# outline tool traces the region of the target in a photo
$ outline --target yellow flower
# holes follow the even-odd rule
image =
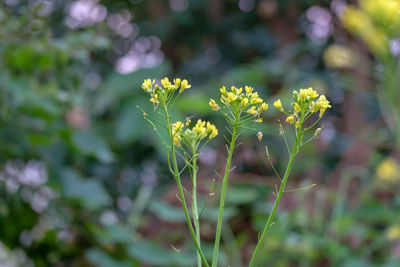
[[[191,119],[190,118],[186,118],[186,120],[185,125],[188,126],[189,126],[190,122],[191,124]]]
[[[210,106],[212,110],[216,111],[220,109],[219,105],[212,99],[211,98],[209,102],[209,106]]]
[[[394,241],[395,240],[400,239],[400,226],[398,225],[393,225],[395,226],[391,226],[388,230],[387,233],[387,237],[390,241]]]
[[[227,100],[228,102],[232,102],[236,100],[237,99],[237,95],[232,92],[229,92],[227,95]]]
[[[251,93],[252,93],[252,92],[254,88],[247,86],[245,86],[245,90],[247,95]]]
[[[222,95],[226,95],[226,89],[224,85],[221,89],[220,87],[220,91]]]
[[[313,100],[318,97],[318,93],[310,87],[307,89],[300,89],[299,94],[298,101],[301,102],[305,102],[311,100]]]
[[[218,131],[216,127],[215,129],[212,129],[214,130],[210,133],[209,138],[210,139],[214,138],[218,135]]]
[[[182,79],[180,86],[181,84],[181,87],[179,93],[181,93],[185,90],[191,88],[191,86],[185,78],[183,81]]]
[[[149,79],[145,79],[142,85],[142,89],[147,92],[148,92],[148,93],[152,91],[152,85],[153,85],[155,81],[154,80],[152,81]]]
[[[328,101],[324,95],[321,95],[318,100],[317,100],[315,105],[315,109],[320,111],[319,117],[322,117],[327,108],[331,108],[330,102]]]
[[[264,103],[262,103],[261,107],[260,105],[260,110],[263,111],[269,110],[268,109],[268,104]]]
[[[301,109],[298,103],[294,103],[294,105],[293,105],[295,113],[300,113],[301,111]]]
[[[294,117],[295,116],[291,115],[286,118],[286,122],[290,123],[291,124],[295,123],[294,122]]]
[[[171,83],[167,77],[165,77],[165,78],[161,80],[161,83],[164,89],[168,90],[170,88],[171,84]]]
[[[178,87],[178,85],[179,87],[181,83],[181,79],[180,78],[176,78],[175,80],[174,78],[174,85]]]
[[[218,131],[216,127],[214,127],[216,126],[210,123],[208,121],[206,127],[207,134],[209,134],[209,139],[215,138],[218,134]]]
[[[260,98],[259,97],[257,92],[253,94],[252,95],[250,100],[250,104],[254,105],[257,104],[261,103],[264,101]]]
[[[159,103],[158,98],[158,94],[154,94],[154,95],[151,99],[150,97],[150,102],[155,103],[153,104],[158,104]]]
[[[277,100],[273,103],[274,107],[278,109],[279,111],[284,112],[284,110],[282,106],[281,100],[279,99]]]
[[[252,106],[247,112],[252,115],[257,115],[258,113],[258,111],[257,111],[255,106]]]
[[[377,168],[376,173],[377,177],[383,181],[395,181],[399,179],[400,177],[400,169],[396,161],[392,158],[388,157],[379,164]]]
[[[241,104],[241,109],[244,110],[245,110],[248,105],[249,101],[247,97],[246,97],[242,99]]]
[[[202,137],[205,137],[206,133],[206,126],[205,128],[206,122],[201,120],[202,119],[199,119],[196,124],[193,128],[192,131],[197,134],[198,134]]]

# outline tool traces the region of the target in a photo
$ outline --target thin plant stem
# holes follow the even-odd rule
[[[194,243],[196,247],[197,251],[201,258],[205,266],[209,266],[207,261],[203,253],[197,240],[195,232],[193,228],[188,210],[186,202],[183,188],[180,177],[180,174],[177,163],[175,151],[171,126],[171,120],[166,106],[164,104],[164,111],[167,122],[167,125],[168,133],[170,141],[171,157],[173,164],[173,174],[176,181],[182,206],[183,207],[186,220],[188,226]]]
[[[227,159],[225,172],[222,185],[218,217],[216,233],[215,240],[213,255],[212,263],[212,267],[216,267],[218,263],[218,257],[220,241],[222,225],[223,218],[223,214],[225,201],[228,182],[228,179],[232,157],[238,135],[238,114],[233,122],[233,128],[231,141]]]
[[[257,256],[263,244],[268,231],[273,222],[274,216],[277,209],[282,196],[284,194],[287,181],[290,174],[294,159],[299,149],[302,136],[303,132],[301,131],[302,123],[299,128],[296,132],[296,139],[295,144],[291,153],[289,161],[283,178],[281,182],[280,188],[271,212],[267,220],[266,224],[262,233],[259,239],[250,261],[249,266],[250,267],[254,266]]]
[[[201,248],[200,229],[197,200],[197,156],[194,154],[196,153],[195,149],[193,149],[193,153],[192,168],[192,198],[192,207],[194,226],[196,235],[196,239],[198,243],[200,248]],[[202,261],[201,256],[198,251],[197,254],[197,266],[200,267],[202,266]]]

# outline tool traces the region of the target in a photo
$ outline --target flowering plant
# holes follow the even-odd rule
[[[156,123],[162,126],[167,130],[169,139],[165,143],[170,171],[176,181],[182,206],[184,211],[187,224],[197,251],[197,266],[210,266],[202,250],[200,236],[200,221],[197,203],[196,179],[197,167],[197,160],[203,147],[212,139],[218,135],[218,131],[215,125],[200,119],[190,128],[191,120],[172,122],[170,111],[177,97],[187,89],[191,87],[186,80],[176,79],[171,83],[168,78],[163,78],[161,82],[162,87],[149,79],[145,80],[142,87],[150,96],[150,100],[156,109],[161,107],[166,123],[156,122],[150,115],[144,112],[145,119],[149,121],[157,131]],[[216,228],[214,249],[211,263],[213,267],[218,266],[219,250],[225,203],[232,158],[238,138],[249,122],[262,123],[261,112],[268,110],[268,106],[255,90],[249,86],[245,86],[245,89],[232,86],[229,92],[224,85],[220,90],[220,96],[218,104],[214,99],[210,99],[209,104],[212,110],[220,112],[227,121],[230,138],[226,138],[229,146],[224,175],[222,181],[218,217]],[[264,228],[253,253],[249,266],[254,266],[258,254],[272,222],[282,196],[286,192],[285,187],[290,174],[293,162],[301,147],[315,138],[319,135],[321,128],[317,128],[313,136],[303,143],[303,136],[317,124],[327,109],[331,107],[329,102],[324,95],[319,96],[315,90],[308,88],[293,92],[293,98],[292,109],[284,108],[280,100],[274,101],[274,106],[287,116],[286,121],[292,128],[295,134],[295,142],[291,149],[281,125],[280,126],[283,135],[290,155],[289,161],[282,179],[273,165],[266,146],[267,157],[274,171],[281,181],[280,189],[275,194],[276,198],[273,208],[268,217]],[[192,192],[192,218],[190,217],[180,176],[185,167],[189,169],[193,187]],[[185,166],[180,170],[177,161],[177,155],[182,155],[185,161]],[[311,120],[317,112],[318,116],[311,125],[307,120]],[[257,136],[261,142],[263,133],[259,132]],[[296,189],[293,191],[311,188],[314,184],[305,188]],[[184,154],[179,153],[180,149]]]

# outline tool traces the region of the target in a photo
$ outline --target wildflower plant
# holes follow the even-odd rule
[[[254,92],[254,88],[245,85],[245,90],[232,86],[230,91],[226,90],[224,85],[220,90],[220,104],[217,104],[214,99],[210,99],[209,104],[214,111],[218,111],[222,113],[228,124],[227,130],[230,132],[231,136],[230,140],[226,138],[229,146],[224,175],[222,179],[222,183],[218,217],[213,255],[212,264],[213,267],[217,266],[218,262],[219,249],[222,226],[223,214],[225,203],[229,174],[231,170],[231,162],[237,139],[241,133],[246,127],[246,124],[252,121],[261,124],[262,120],[260,117],[262,111],[266,111],[268,109],[268,105],[259,96],[258,92]]]
[[[276,198],[272,209],[261,234],[250,261],[249,267],[254,266],[256,258],[259,253],[268,231],[273,223],[274,216],[279,205],[280,200],[285,192],[297,191],[307,189],[314,186],[316,184],[302,188],[289,191],[285,191],[286,184],[290,175],[293,163],[296,156],[300,150],[300,148],[314,139],[320,134],[322,128],[317,128],[311,138],[305,141],[303,140],[305,133],[312,130],[320,120],[327,109],[332,107],[324,95],[319,96],[317,92],[311,88],[306,89],[300,89],[299,91],[293,90],[293,101],[289,110],[283,107],[280,99],[276,100],[273,105],[277,109],[286,115],[286,123],[292,126],[294,132],[295,140],[294,144],[291,148],[284,131],[282,125],[280,125],[280,130],[281,134],[284,138],[290,157],[285,171],[283,177],[281,177],[275,168],[270,158],[268,148],[266,147],[267,158],[281,183],[278,190],[274,193]],[[317,119],[314,118],[313,114],[318,114]]]
[[[187,224],[197,251],[197,266],[210,266],[202,250],[200,236],[200,221],[197,203],[197,160],[203,147],[212,139],[218,135],[218,129],[211,123],[200,119],[193,123],[189,117],[184,121],[172,121],[170,112],[178,96],[191,86],[185,80],[175,79],[172,84],[167,78],[163,78],[160,85],[149,79],[145,80],[142,87],[150,96],[150,100],[154,105],[155,110],[160,108],[166,123],[161,123],[155,120],[148,114],[144,112],[145,119],[149,121],[155,129],[160,125],[167,130],[168,139],[165,143],[167,154],[169,169],[176,181],[182,206],[184,211]],[[234,151],[237,146],[237,140],[241,133],[247,128],[249,123],[262,123],[261,112],[268,110],[268,106],[252,87],[238,88],[233,85],[229,91],[223,86],[220,90],[219,102],[212,99],[208,102],[211,109],[221,113],[227,122],[227,130],[230,134],[226,139],[228,152],[224,174],[222,178],[218,216],[213,254],[211,265],[214,267],[218,266],[219,251],[225,203],[232,158]],[[291,149],[281,124],[280,131],[284,137],[290,157],[283,178],[281,178],[273,165],[266,146],[267,157],[274,171],[281,181],[279,191],[275,192],[276,199],[254,251],[249,266],[254,266],[258,254],[273,220],[280,201],[285,192],[285,187],[295,158],[301,147],[315,138],[320,134],[322,128],[317,128],[312,137],[306,141],[302,141],[305,133],[313,129],[322,117],[326,110],[331,107],[329,102],[324,95],[319,96],[315,90],[308,88],[293,92],[293,101],[290,108],[284,107],[279,99],[273,103],[276,108],[286,115],[286,122],[294,130],[295,142]],[[185,198],[185,191],[181,182],[181,174],[185,168],[189,170],[193,186],[191,204],[191,218]],[[182,168],[178,168],[177,156],[182,156],[186,165]],[[262,133],[258,131],[257,138],[262,141]],[[315,185],[294,190],[306,189]]]
[[[180,121],[172,122],[171,110],[176,100],[183,92],[191,87],[187,80],[182,80],[176,77],[171,84],[168,78],[161,79],[161,86],[155,83],[155,80],[145,79],[142,85],[142,89],[150,95],[149,101],[153,103],[155,110],[160,109],[165,121],[161,122],[155,119],[147,113],[142,110],[145,118],[154,128],[158,133],[158,126],[167,130],[168,138],[164,143],[166,149],[169,169],[175,180],[179,191],[179,197],[185,216],[186,221],[191,235],[197,251],[197,260],[198,266],[208,266],[208,263],[201,248],[200,235],[199,215],[197,205],[197,160],[202,149],[209,141],[218,135],[218,130],[212,123],[203,121],[199,119],[195,125],[190,128],[191,121],[188,117],[184,123]],[[192,195],[192,219],[186,202],[185,192],[181,180],[181,174],[187,167],[190,172],[193,186]],[[178,167],[178,156],[181,156],[185,161],[185,165],[182,169]]]

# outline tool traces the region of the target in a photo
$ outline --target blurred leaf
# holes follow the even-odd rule
[[[233,204],[237,205],[250,203],[254,201],[258,198],[259,198],[258,191],[253,188],[241,186],[234,186],[229,190],[228,197],[228,201]]]
[[[122,225],[118,224],[113,224],[98,230],[97,233],[97,237],[101,243],[106,245],[110,245],[114,243],[122,243],[129,244],[133,242],[133,237],[134,233],[129,229]]]
[[[109,147],[105,141],[102,137],[92,132],[88,131],[74,131],[72,135],[72,141],[77,150],[87,155],[93,156],[104,163],[109,163],[114,160],[114,156]]]
[[[72,169],[65,169],[62,173],[62,187],[64,194],[67,198],[76,199],[80,201],[84,207],[88,209],[93,210],[99,209],[109,205],[111,203],[111,199],[104,188],[99,181],[91,179],[82,179],[76,171]]]
[[[137,108],[136,101],[134,102],[130,102],[129,104],[125,105],[118,117],[116,121],[115,130],[115,134],[117,139],[121,142],[130,142],[138,139],[138,137],[142,135],[148,131],[149,127],[144,127],[143,124],[148,123],[144,119],[141,111]]]
[[[149,207],[150,211],[151,211],[160,218],[165,221],[176,222],[180,222],[185,221],[185,216],[183,211],[181,207],[178,207],[167,204],[163,201],[155,200],[156,201],[152,201]]]
[[[182,256],[178,255],[173,249],[166,249],[152,242],[146,241],[142,241],[131,245],[128,249],[128,253],[142,262],[149,264],[152,266],[187,266],[187,263]]]
[[[86,250],[85,254],[86,258],[94,264],[99,267],[129,267],[133,265],[127,261],[119,261],[116,259],[112,257],[103,251],[96,248],[92,248],[87,250]]]

